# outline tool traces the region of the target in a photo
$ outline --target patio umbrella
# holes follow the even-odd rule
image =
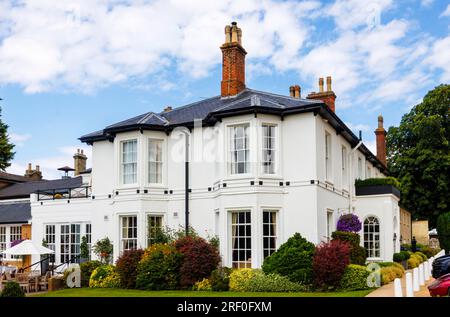
[[[20,243],[10,248],[5,250],[2,252],[3,254],[16,255],[36,255],[49,254],[54,253],[54,251],[50,249],[40,245],[36,245],[30,240],[25,240]]]

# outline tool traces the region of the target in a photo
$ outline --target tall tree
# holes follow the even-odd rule
[[[427,93],[422,102],[411,109],[411,111],[403,116],[399,127],[389,127],[387,138],[388,166],[393,175],[400,179],[402,190],[402,203],[412,214],[414,218],[427,219],[433,228],[436,224],[437,218],[440,214],[450,211],[450,150],[450,85],[441,85]]]
[[[13,152],[14,145],[10,142],[7,130],[8,130],[8,125],[4,123],[1,119],[1,107],[0,109],[0,170],[4,171],[5,169],[11,165],[10,163],[13,158],[14,158],[15,152]]]

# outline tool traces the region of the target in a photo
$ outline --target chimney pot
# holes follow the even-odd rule
[[[300,99],[301,95],[301,89],[299,85],[295,85],[294,88],[294,97],[298,99]]]
[[[321,76],[319,79],[319,92],[323,92],[324,90],[324,80]]]
[[[28,171],[31,171],[32,169],[32,164],[30,163],[28,163]]]
[[[294,97],[295,95],[295,90],[294,86],[290,86],[289,89],[290,97]]]
[[[40,169],[40,165],[36,165],[36,171],[38,171],[39,173]]]
[[[326,80],[327,86],[327,90],[328,92],[332,91],[332,85],[331,87],[332,81],[332,80],[331,76],[327,76]]]
[[[221,46],[222,54],[222,70],[221,93],[221,97],[228,97],[236,95],[245,89],[245,56],[247,53],[241,45],[242,32],[240,28],[238,27],[236,22],[232,22],[231,25],[225,26],[225,43]]]
[[[172,111],[172,107],[170,106],[168,106],[164,108],[164,112],[167,112]]]
[[[376,155],[380,162],[381,161],[385,166],[387,165],[386,152],[386,132],[383,126],[383,119],[382,115],[378,115],[378,127],[375,131],[376,139],[376,148],[377,152]]]

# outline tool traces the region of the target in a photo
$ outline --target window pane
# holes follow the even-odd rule
[[[250,211],[244,211],[240,212],[231,212],[231,235],[232,257],[232,265],[234,268],[247,267],[251,267],[251,232]]]

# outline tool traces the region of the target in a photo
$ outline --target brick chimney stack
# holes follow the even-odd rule
[[[26,171],[25,172],[24,176],[28,178],[33,181],[37,181],[42,180],[42,173],[40,170],[40,166],[38,165],[37,164],[35,169],[32,168],[32,164],[30,163],[28,163],[28,167]]]
[[[378,115],[378,127],[374,132],[376,136],[376,151],[377,151],[376,155],[379,160],[386,166],[387,166],[386,153],[386,132],[383,126],[383,119],[382,115]]]
[[[220,47],[223,55],[222,70],[221,93],[221,97],[228,97],[236,95],[245,89],[245,56],[247,53],[242,46],[242,32],[240,28],[238,28],[236,22],[232,22],[231,25],[227,25],[225,28],[225,43]]]
[[[306,99],[311,99],[322,100],[334,113],[335,111],[335,102],[336,96],[332,89],[332,79],[329,75],[326,79],[326,84],[327,88],[325,92],[324,89],[324,81],[323,77],[319,78],[319,92],[317,93],[313,92],[308,95]]]
[[[77,176],[82,172],[86,170],[86,166],[87,156],[83,153],[83,149],[77,149],[77,153],[73,156],[74,160],[74,167],[75,171],[74,172],[74,176]]]
[[[301,98],[301,87],[299,85],[289,86],[290,97],[295,98]]]

